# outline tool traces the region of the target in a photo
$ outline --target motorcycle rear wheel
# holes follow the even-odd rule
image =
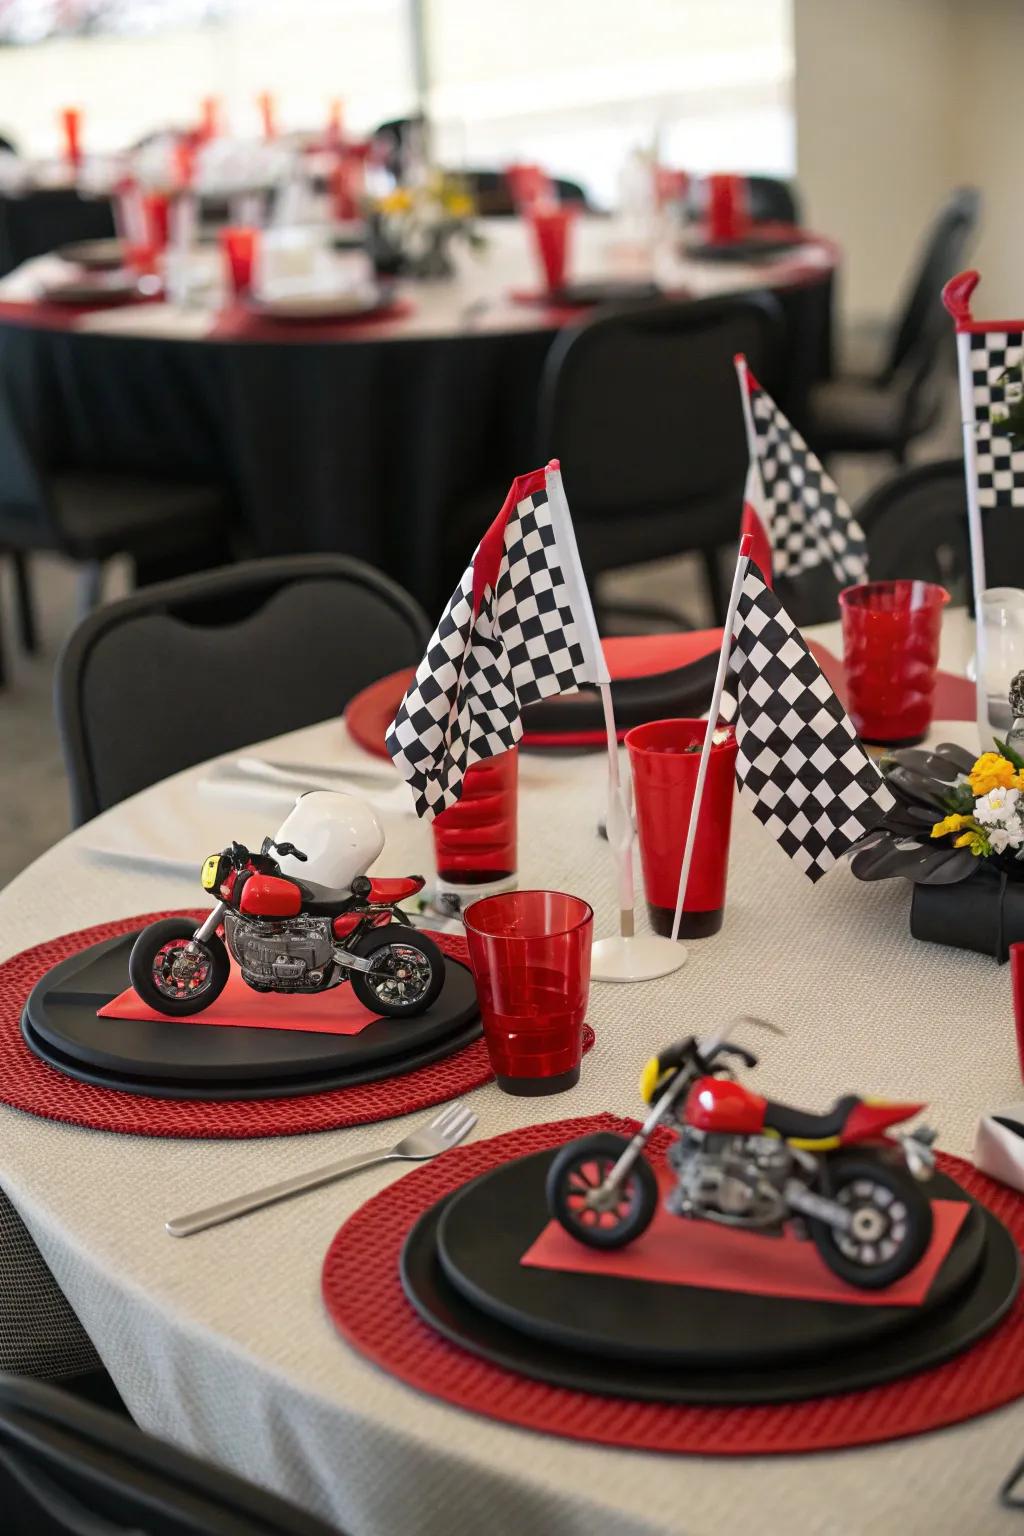
[[[444,982],[445,961],[441,950],[429,937],[415,929],[391,922],[385,927],[374,929],[357,941],[352,952],[373,962],[371,972],[350,971],[353,990],[359,1002],[371,1012],[394,1018],[414,1016],[426,1011],[439,996]]]
[[[840,1278],[861,1289],[884,1289],[910,1272],[922,1258],[931,1240],[933,1225],[931,1204],[921,1185],[908,1172],[881,1159],[852,1154],[832,1160],[829,1175],[829,1195],[850,1210],[855,1226],[848,1234],[837,1230],[821,1219],[808,1219],[808,1230],[825,1264]]]
[[[132,985],[141,1000],[153,1010],[173,1017],[188,1016],[204,1010],[219,996],[227,982],[230,970],[229,957],[223,941],[215,934],[203,942],[195,941],[196,922],[181,918],[169,918],[149,924],[136,939],[129,958],[129,974]],[[196,963],[192,977],[173,976],[174,963],[184,958],[189,944],[196,947],[188,959]]]
[[[608,1211],[599,1211],[586,1205],[587,1194],[602,1183],[628,1145],[628,1139],[608,1131],[579,1138],[561,1149],[550,1166],[546,1182],[548,1205],[553,1216],[572,1237],[590,1247],[604,1250],[622,1248],[647,1229],[657,1210],[658,1186],[654,1171],[643,1156],[637,1159],[618,1192],[618,1202]]]

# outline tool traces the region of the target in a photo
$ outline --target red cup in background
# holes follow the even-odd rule
[[[82,122],[82,111],[77,108],[67,108],[62,110],[60,116],[64,137],[65,155],[70,167],[77,171],[81,164],[82,158],[81,130]]]
[[[747,234],[750,224],[746,178],[735,174],[716,173],[708,176],[707,223],[709,240],[713,243],[735,243]]]
[[[247,295],[252,287],[258,232],[255,228],[237,226],[222,229],[219,233],[219,242],[224,256],[230,292],[237,298]]]
[[[899,746],[912,745],[926,736],[932,717],[943,607],[950,601],[950,594],[940,586],[922,581],[896,580],[872,582],[844,589],[839,595],[849,712],[857,732],[865,742]]]
[[[571,207],[555,204],[539,204],[529,208],[526,214],[543,270],[547,292],[552,293],[564,286],[567,272],[570,234],[575,212]]]
[[[203,97],[200,104],[201,116],[198,134],[200,142],[206,142],[216,137],[219,131],[219,116],[220,102],[217,96]]]
[[[1009,957],[1019,1065],[1022,1079],[1024,1079],[1024,943],[1018,942],[1009,945]]]
[[[500,1087],[513,1095],[538,1096],[559,1093],[575,1085],[581,1071],[583,1027],[589,995],[593,917],[592,908],[580,898],[552,891],[517,891],[494,895],[471,904],[464,913],[471,968],[474,974],[488,1053]]]
[[[543,199],[554,201],[555,193],[550,177],[539,165],[530,163],[511,163],[504,170],[505,179],[515,207],[521,212],[527,209],[534,203]]]
[[[433,819],[433,831],[438,883],[435,902],[442,910],[459,913],[467,903],[496,892],[510,890],[515,884],[517,865],[518,749],[514,749],[474,764],[466,771],[460,800]]]
[[[277,134],[276,113],[276,104],[273,94],[269,92],[261,92],[257,98],[257,102],[260,114],[264,139],[269,141],[275,138]]]
[[[626,732],[625,743],[629,752],[646,900],[652,929],[662,936],[671,936],[683,854],[707,721],[695,719],[674,719],[645,723]],[[732,726],[719,726],[715,733],[722,738],[711,748],[679,936],[681,940],[699,938],[718,933],[723,923],[732,814],[737,743]]]

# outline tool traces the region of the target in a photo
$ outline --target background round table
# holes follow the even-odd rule
[[[141,1424],[333,1518],[356,1536],[388,1536],[414,1527],[421,1536],[519,1536],[531,1528],[550,1536],[730,1536],[739,1531],[890,1536],[1016,1532],[1019,1518],[997,1508],[996,1492],[1024,1445],[1024,1403],[949,1430],[860,1451],[753,1459],[680,1458],[616,1451],[513,1430],[420,1396],[358,1357],[336,1336],[319,1297],[320,1267],[329,1241],[348,1214],[403,1171],[382,1168],[183,1242],[163,1233],[166,1218],[347,1153],[391,1142],[410,1128],[407,1121],[270,1141],[204,1142],[122,1137],[45,1122],[7,1108],[0,1110],[0,1180]],[[812,888],[741,803],[735,811],[726,922],[719,935],[690,945],[686,966],[672,977],[640,986],[594,985],[588,1017],[598,1035],[576,1090],[550,1102],[507,1098],[493,1085],[472,1095],[480,1137],[562,1116],[638,1110],[637,1076],[645,1058],[666,1042],[744,1011],[765,1015],[786,1027],[786,1037],[745,1040],[763,1056],[752,1082],[760,1092],[819,1109],[847,1090],[928,1101],[943,1148],[969,1156],[978,1115],[1021,1096],[1007,971],[981,955],[917,944],[908,932],[909,888],[901,882],[861,885],[840,867]],[[247,796],[236,810],[198,768],[155,786],[65,838],[0,894],[0,951],[5,956],[61,932],[146,910],[197,904],[196,874],[125,862],[134,850],[169,847],[187,860],[230,838],[272,829],[282,813]],[[596,836],[606,770],[598,752],[575,757],[522,753],[520,882],[579,892],[594,903],[598,934],[613,928],[613,880],[607,847]],[[272,757],[355,764],[361,753],[332,720],[275,744]],[[409,816],[389,816],[382,870],[430,869],[430,830]],[[944,663],[960,666],[971,642],[963,614],[950,614],[945,624]],[[838,625],[816,632],[836,650]]]
[[[483,487],[506,483],[536,462],[536,410],[545,358],[560,328],[586,319],[588,312],[514,301],[511,293],[537,285],[537,267],[521,220],[482,220],[488,246],[478,255],[460,250],[453,279],[403,284],[412,311],[390,321],[337,326],[247,324],[238,316],[156,303],[82,313],[35,301],[40,281],[64,268],[56,258],[39,258],[0,281],[0,446],[8,501],[19,500],[12,483],[23,454],[50,467],[100,468],[212,481],[225,485],[256,554],[335,550],[362,557],[392,575],[432,611],[448,597],[452,579],[443,567],[441,529],[453,508]],[[666,291],[693,297],[768,289],[779,297],[787,327],[786,370],[779,399],[796,422],[809,385],[828,371],[832,281],[838,258],[832,243],[812,236],[791,252],[756,264],[695,262],[666,250],[654,272]],[[636,275],[636,252],[616,244],[613,222],[589,218],[577,230],[576,276]],[[21,498],[32,503],[31,469]]]

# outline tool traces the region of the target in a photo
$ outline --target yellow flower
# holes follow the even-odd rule
[[[1012,782],[1012,787],[1024,790],[1024,770],[1020,770],[1014,776]]]
[[[475,206],[472,198],[467,194],[460,192],[449,192],[445,197],[444,201],[447,212],[454,218],[462,219],[471,217],[475,211]]]
[[[973,793],[977,797],[983,796],[995,788],[1013,788],[1016,775],[1013,765],[1009,760],[994,752],[990,752],[980,755],[967,778]]]
[[[958,848],[963,847],[969,848],[971,852],[975,857],[988,855],[990,849],[987,838],[981,831],[971,830],[964,833],[955,840],[954,846]]]
[[[399,187],[379,199],[379,208],[386,213],[398,213],[410,211],[414,202],[410,190]]]
[[[961,814],[952,814],[946,816],[943,820],[933,825],[930,836],[934,839],[956,831],[971,823],[971,818]]]

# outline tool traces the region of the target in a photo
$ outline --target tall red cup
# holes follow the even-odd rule
[[[468,902],[499,891],[508,891],[515,885],[517,864],[518,750],[514,749],[474,764],[466,771],[461,799],[434,819],[433,832],[438,879],[437,898],[440,907],[459,913]]]
[[[671,935],[683,854],[707,721],[692,719],[677,719],[645,723],[626,732],[625,741],[630,757],[646,899],[652,929],[664,936]],[[718,741],[711,749],[679,935],[681,939],[711,936],[723,926],[737,746],[732,726],[717,728]]]
[[[488,1052],[499,1086],[511,1094],[546,1095],[565,1091],[578,1081],[582,1056],[582,1033],[589,994],[593,916],[592,908],[582,899],[558,892],[528,891],[498,894],[473,903],[464,912],[466,935]]]
[[[545,203],[530,207],[526,214],[543,270],[547,292],[554,292],[564,286],[567,272],[570,234],[576,210],[563,205]]]
[[[251,292],[256,251],[259,231],[253,228],[238,226],[224,228],[219,231],[219,244],[224,255],[229,289],[236,299]]]
[[[511,163],[505,169],[504,174],[513,202],[518,210],[523,211],[539,200],[554,200],[554,190],[550,177],[539,165],[528,163]]]
[[[707,223],[709,240],[713,243],[733,243],[744,237],[748,231],[750,223],[746,179],[738,175],[717,173],[708,177]]]
[[[922,581],[898,580],[871,582],[844,589],[839,595],[849,712],[860,737],[866,742],[905,746],[922,740],[931,724],[939,653],[942,611],[951,596],[943,587]]]
[[[67,108],[62,110],[60,116],[64,137],[65,155],[69,165],[74,171],[81,166],[82,156],[81,129],[82,123],[82,111],[77,108]]]
[[[276,111],[276,104],[273,94],[269,92],[261,92],[256,99],[260,113],[264,138],[269,141],[277,136]]]
[[[198,135],[200,142],[206,142],[216,137],[219,130],[219,115],[220,105],[219,98],[215,96],[203,97],[200,104],[201,117]]]
[[[1022,1079],[1024,1079],[1024,943],[1019,942],[1009,945],[1009,956],[1019,1065]]]

